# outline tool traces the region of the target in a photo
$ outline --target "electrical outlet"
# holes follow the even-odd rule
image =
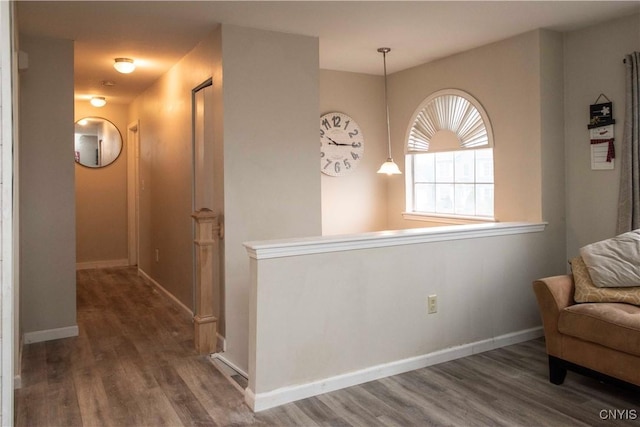
[[[437,295],[433,294],[435,295],[429,295],[427,301],[427,310],[428,314],[433,314],[437,312]]]
[[[158,262],[159,262],[159,257],[160,257],[159,253],[159,249],[157,247],[155,250],[155,261]]]

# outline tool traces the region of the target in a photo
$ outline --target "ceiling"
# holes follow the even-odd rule
[[[27,35],[75,40],[75,97],[106,96],[110,102],[128,103],[156,80],[209,33],[221,23],[318,37],[320,45],[320,68],[382,75],[382,57],[375,49],[385,46],[393,49],[387,56],[388,73],[391,73],[538,28],[545,28],[558,31],[571,31],[599,22],[640,12],[640,1],[630,1],[386,1],[158,1],[46,1],[20,1],[17,6],[19,31]],[[115,57],[132,57],[139,66],[133,74],[123,75],[116,72],[112,66]],[[109,79],[117,84],[106,88],[100,83]]]

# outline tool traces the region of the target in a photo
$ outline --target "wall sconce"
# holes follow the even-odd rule
[[[134,63],[133,59],[127,58],[115,58],[114,68],[119,72],[121,73],[128,74],[134,71],[136,67]]]
[[[105,98],[103,97],[92,97],[90,100],[91,105],[95,107],[103,107],[107,103]]]
[[[386,54],[392,49],[388,48],[380,48],[376,50],[383,54],[384,74],[384,95],[385,99],[386,119],[387,130],[388,150],[388,156],[387,160],[383,163],[377,173],[382,174],[393,175],[402,173],[396,163],[393,161],[391,153],[390,125],[387,92],[387,81],[386,58]]]

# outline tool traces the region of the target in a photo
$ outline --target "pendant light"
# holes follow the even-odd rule
[[[383,163],[377,173],[381,174],[394,175],[403,173],[399,169],[397,165],[393,160],[391,154],[390,124],[387,91],[387,82],[386,59],[386,54],[392,49],[384,47],[376,50],[383,54],[384,74],[384,95],[385,99],[386,119],[387,129],[388,151],[388,156],[387,160]]]

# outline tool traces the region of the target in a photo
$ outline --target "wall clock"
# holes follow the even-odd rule
[[[364,137],[362,131],[356,121],[349,116],[345,114],[337,112],[331,112],[320,116],[320,135],[321,151],[320,168],[322,172],[330,176],[342,176],[353,172],[363,158],[364,150]]]

